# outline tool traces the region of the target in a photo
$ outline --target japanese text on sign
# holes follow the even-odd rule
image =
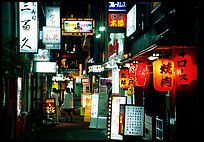
[[[37,14],[38,16],[37,6],[37,2],[19,2],[19,15],[20,37],[20,47],[19,51],[22,52],[37,52],[38,40],[38,20]]]

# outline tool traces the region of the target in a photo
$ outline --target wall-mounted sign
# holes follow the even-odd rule
[[[43,29],[43,37],[42,42],[45,44],[49,44],[47,43],[52,44],[60,43],[61,41],[61,31],[60,27],[50,27],[44,26]]]
[[[136,23],[137,25],[136,20],[136,13],[137,15],[136,10],[136,3],[130,10],[127,14],[127,19],[126,34],[127,38],[128,37],[132,34],[137,30],[136,27]]]
[[[61,59],[59,63],[58,64],[59,68],[62,69],[78,69],[78,67],[76,55],[75,53],[64,53],[62,54],[61,55]]]
[[[60,27],[60,7],[47,7],[45,8],[46,18],[46,26],[53,27]]]
[[[104,67],[100,64],[97,64],[87,63],[87,74],[100,74],[104,71]]]
[[[113,28],[118,28],[122,27],[125,28],[126,26],[126,14],[124,13],[109,13],[108,16],[108,27]]]
[[[83,77],[82,80],[82,84],[88,84],[89,82],[89,78],[87,77]]]
[[[38,53],[33,55],[33,60],[36,61],[50,61],[50,50],[44,49],[38,49]]]
[[[108,2],[108,11],[126,11],[126,2]]]
[[[56,62],[34,62],[34,72],[45,73],[56,73]]]
[[[45,46],[46,49],[60,49],[61,48],[61,44],[59,43],[55,44],[54,42],[54,44],[50,43],[47,43]]]
[[[19,32],[20,36],[19,40],[20,40],[19,52],[28,53],[36,53],[38,48],[38,30],[39,32],[38,25],[38,6],[37,2],[19,2]]]
[[[125,118],[124,131],[124,135],[141,136],[143,136],[144,118],[144,107],[142,106],[129,105],[125,105]]]
[[[62,35],[65,36],[76,36],[89,35],[93,35],[95,31],[95,20],[91,18],[62,18]]]

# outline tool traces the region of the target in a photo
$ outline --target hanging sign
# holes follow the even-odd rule
[[[120,79],[120,88],[124,89],[128,89],[129,87],[129,73],[128,75],[129,69],[127,68],[122,68],[119,73]]]
[[[38,47],[38,8],[38,3],[36,2],[19,2],[19,29],[20,39],[19,37],[20,43],[19,52],[24,53],[37,53]]]
[[[160,59],[153,62],[153,84],[155,89],[159,91],[168,91],[172,89],[174,84],[174,62],[168,59]]]

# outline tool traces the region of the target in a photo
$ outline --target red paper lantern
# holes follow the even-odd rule
[[[135,73],[135,78],[136,86],[139,86],[144,87],[146,82],[147,67],[146,63],[143,63],[141,62],[136,64]]]
[[[120,88],[124,89],[128,89],[129,87],[129,72],[128,74],[129,70],[128,68],[122,68],[119,73],[120,79]]]
[[[172,89],[174,84],[174,62],[172,60],[166,59],[159,59],[153,62],[153,84],[155,89],[159,91],[168,91]]]
[[[135,75],[136,68],[136,64],[131,64],[129,68],[129,84],[135,86],[136,86]]]

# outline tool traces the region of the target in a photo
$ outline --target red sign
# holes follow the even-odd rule
[[[153,84],[155,89],[159,91],[168,91],[172,89],[174,84],[174,62],[168,59],[160,59],[153,62]]]
[[[120,27],[124,27],[125,29],[126,25],[126,14],[120,13],[109,13],[108,16],[108,27],[112,27],[110,28],[114,27],[116,28]]]

